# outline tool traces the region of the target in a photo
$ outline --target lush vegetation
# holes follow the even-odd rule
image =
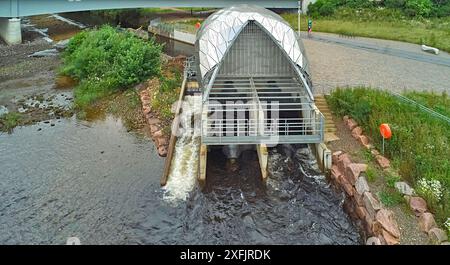
[[[450,215],[449,207],[450,175],[450,124],[427,113],[414,106],[400,101],[386,92],[378,90],[365,88],[343,89],[338,88],[326,99],[335,113],[339,115],[350,115],[363,127],[366,134],[370,136],[378,150],[382,150],[382,139],[379,132],[379,124],[388,122],[393,132],[393,137],[385,142],[385,155],[393,161],[393,166],[397,169],[401,177],[414,185],[418,193],[425,197],[441,223],[445,222]],[[438,106],[444,106],[444,113],[449,113],[450,99],[444,94],[421,93],[415,92],[406,95],[421,99],[425,102],[433,102],[429,107]],[[396,198],[389,197],[388,193],[384,192],[382,198],[388,204],[396,202]],[[386,178],[387,186],[391,186],[396,177]],[[441,102],[435,105],[434,102]]]
[[[159,75],[161,70],[160,62],[161,46],[157,44],[152,40],[148,41],[141,40],[128,32],[122,32],[110,26],[104,26],[99,29],[87,30],[80,33],[72,38],[63,56],[63,66],[61,70],[61,74],[70,76],[79,82],[74,91],[76,108],[82,109],[94,103],[98,100],[115,92],[126,89],[150,77]]]
[[[170,126],[174,117],[174,113],[172,109],[173,105],[178,99],[180,92],[181,85],[182,81],[182,72],[183,66],[182,62],[176,59],[173,59],[164,64],[163,72],[160,78],[155,78],[149,81],[149,84],[151,96],[151,105],[152,109],[156,111],[159,117],[163,124],[164,133],[169,134],[170,132]]]
[[[303,16],[301,24],[302,30],[306,30],[307,24],[307,19],[312,17],[313,23],[313,31],[334,33],[349,36],[356,36],[377,38],[402,41],[419,44],[424,44],[438,48],[442,50],[450,52],[450,16],[434,17],[410,16],[400,9],[384,8],[354,8],[344,7],[333,9],[332,13],[328,15],[312,14]],[[284,14],[283,16],[293,27],[297,28],[297,14]]]
[[[16,112],[10,112],[0,116],[0,131],[2,131],[11,132],[13,128],[17,126],[20,122],[22,118],[22,116],[20,113]]]
[[[415,17],[419,16],[424,17],[441,17],[450,16],[450,1],[446,0],[387,0],[381,1],[359,0],[317,0],[316,2],[308,5],[308,14],[315,17],[322,16],[329,16],[334,14],[338,10],[344,8],[351,8],[355,9],[359,8],[386,9],[391,9],[396,10],[410,17]]]
[[[442,95],[433,93],[413,92],[408,92],[403,95],[439,113],[448,117],[450,117],[450,99],[447,93],[443,93]]]

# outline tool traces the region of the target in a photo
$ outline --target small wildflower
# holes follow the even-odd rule
[[[441,183],[437,180],[431,179],[432,180],[427,180],[423,178],[418,181],[417,186],[418,184],[417,190],[421,193],[430,196],[439,202],[442,198],[443,194],[442,187]]]

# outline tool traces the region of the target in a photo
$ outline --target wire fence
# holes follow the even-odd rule
[[[162,22],[161,18],[157,18],[150,21],[150,25],[149,26],[161,32],[172,33],[172,35],[175,30],[182,32],[191,33],[191,34],[195,34],[197,30],[195,26],[193,25],[182,23],[176,23],[178,22],[172,23]]]
[[[420,104],[415,101],[404,96],[398,93],[390,91],[389,93],[400,100],[406,103],[416,106],[420,109],[435,117],[447,122],[450,123],[450,118],[431,109]]]

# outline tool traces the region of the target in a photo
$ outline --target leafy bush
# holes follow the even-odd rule
[[[334,0],[318,0],[314,3],[310,3],[308,6],[308,14],[309,14],[314,17],[323,16],[329,16],[333,14],[337,6],[337,2]]]
[[[450,1],[448,1],[442,4],[437,4],[433,6],[431,11],[430,14],[431,16],[440,17],[446,17],[450,16]]]
[[[413,16],[418,16],[416,15],[423,16],[428,16],[430,13],[432,9],[432,2],[429,0],[406,0],[405,5],[405,11],[408,15]]]
[[[61,70],[61,74],[70,76],[80,82],[75,92],[75,100],[76,106],[81,107],[86,106],[92,103],[97,99],[118,89],[123,89],[142,81],[146,78],[160,74],[160,56],[162,47],[154,42],[154,40],[146,41],[140,39],[128,32],[120,32],[115,28],[108,26],[104,26],[99,29],[89,30],[80,33],[73,37],[63,55],[63,66]]]
[[[404,8],[406,0],[385,0],[384,3],[385,7],[390,8]]]

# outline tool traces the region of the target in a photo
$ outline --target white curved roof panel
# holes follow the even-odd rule
[[[297,38],[297,34],[283,18],[274,12],[258,6],[242,4],[222,9],[211,15],[203,22],[201,27],[197,33],[196,46],[198,52],[201,76],[202,78],[222,60],[227,50],[239,33],[249,21],[255,21],[266,30],[279,45],[286,53],[293,62],[305,69],[307,68],[307,60],[304,54],[303,43]]]

